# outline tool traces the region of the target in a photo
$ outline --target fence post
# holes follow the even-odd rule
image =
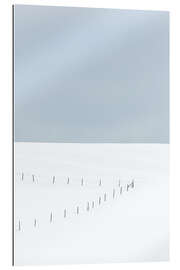
[[[35,218],[34,222],[34,226],[35,228],[37,224],[37,220]]]
[[[18,230],[21,231],[21,223],[19,219],[18,226]]]
[[[53,185],[55,182],[55,176],[53,176]]]
[[[50,218],[50,223],[52,223],[53,215],[52,217],[52,213],[51,211]]]
[[[115,197],[115,189],[113,189],[113,200]]]

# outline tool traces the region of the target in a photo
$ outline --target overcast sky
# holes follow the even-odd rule
[[[29,6],[15,5],[15,71],[15,141],[50,142],[87,142],[149,143],[169,143],[169,13],[168,12],[136,11],[105,9]]]

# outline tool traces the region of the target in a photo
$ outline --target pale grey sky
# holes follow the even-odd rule
[[[139,11],[104,9],[32,6],[15,5],[15,83],[15,141],[50,142],[96,142],[141,143],[169,143],[169,13],[157,11]]]

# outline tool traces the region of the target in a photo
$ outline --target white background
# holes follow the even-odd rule
[[[95,265],[69,265],[53,266],[53,268],[69,269],[119,269],[121,266],[124,269],[180,269],[180,188],[180,156],[180,104],[180,84],[179,80],[180,76],[180,1],[176,0],[153,0],[149,1],[139,0],[128,0],[124,1],[112,0],[81,0],[64,1],[56,0],[13,1],[1,0],[0,13],[0,86],[0,124],[1,122],[0,139],[0,205],[0,269],[11,269],[11,265],[12,249],[11,245],[12,237],[11,233],[12,219],[12,166],[11,162],[12,158],[12,147],[11,143],[12,135],[12,33],[12,14],[11,7],[13,3],[26,4],[61,5],[66,6],[77,6],[131,9],[170,10],[170,90],[170,141],[171,145],[170,150],[170,262],[162,263],[138,263]],[[28,267],[28,269],[36,269],[36,267]],[[45,268],[51,269],[51,266]],[[46,267],[37,267],[40,269]]]

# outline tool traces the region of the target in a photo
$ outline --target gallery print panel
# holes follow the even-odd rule
[[[14,133],[13,139],[14,147],[14,157],[13,194],[14,201],[13,218],[13,265],[36,265],[86,263],[95,263],[167,261],[169,257],[168,195],[169,161],[169,13],[162,11],[147,11],[89,8],[14,5],[13,10],[13,59]]]

